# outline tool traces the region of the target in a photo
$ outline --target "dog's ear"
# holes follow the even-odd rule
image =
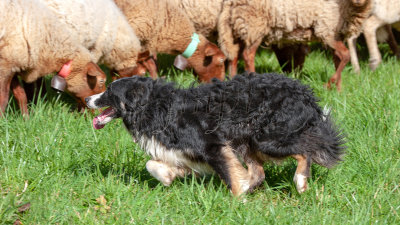
[[[150,79],[142,77],[134,77],[139,79],[135,79],[136,82],[129,82],[129,87],[125,93],[123,99],[124,97],[123,101],[127,103],[127,105],[133,108],[134,109],[138,106],[143,106],[147,104],[149,100],[153,87],[153,81]]]

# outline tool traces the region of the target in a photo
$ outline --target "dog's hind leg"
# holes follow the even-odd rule
[[[206,160],[207,162],[214,170],[227,185],[231,189],[233,196],[238,196],[248,191],[250,187],[250,179],[247,171],[238,159],[233,150],[228,144],[223,146],[214,146],[207,148],[208,152],[213,155],[207,157]]]
[[[146,164],[146,168],[151,175],[161,182],[166,186],[170,186],[174,179],[178,176],[182,177],[186,174],[184,169],[171,166],[161,161],[151,160],[149,160]]]
[[[255,155],[250,153],[243,156],[244,163],[245,163],[248,169],[248,174],[250,179],[250,183],[249,192],[251,192],[257,187],[261,185],[265,178],[264,168],[263,167],[263,162]]]
[[[307,155],[292,155],[293,158],[297,160],[298,163],[296,171],[293,179],[296,185],[296,188],[299,193],[302,193],[308,189],[307,178],[310,177],[311,158],[306,156]]]

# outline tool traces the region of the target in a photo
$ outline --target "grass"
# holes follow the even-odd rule
[[[234,198],[217,176],[197,178],[191,176],[177,180],[169,187],[164,187],[148,174],[144,165],[149,158],[132,140],[124,128],[120,120],[114,121],[101,130],[95,131],[91,124],[92,114],[83,114],[71,110],[74,101],[66,95],[58,96],[50,90],[46,98],[30,106],[30,118],[24,121],[14,101],[10,105],[4,118],[0,119],[0,224],[12,224],[18,219],[25,224],[240,224],[400,224],[400,100],[400,63],[390,55],[384,55],[384,62],[374,73],[368,69],[366,60],[361,62],[361,75],[354,74],[348,65],[343,72],[343,89],[341,93],[325,90],[322,85],[335,72],[330,53],[316,49],[308,56],[303,71],[287,75],[298,79],[311,86],[321,101],[321,106],[327,104],[331,106],[333,116],[347,137],[348,152],[343,162],[331,170],[316,165],[312,166],[312,176],[309,180],[310,189],[302,195],[298,194],[292,181],[296,165],[295,160],[289,160],[281,165],[265,165],[266,179],[262,187],[253,193],[245,196],[246,201]],[[160,56],[161,74],[183,86],[189,86],[195,80],[189,72],[179,72],[167,66],[172,59]],[[267,51],[263,50],[257,55],[256,66],[258,72],[279,71],[277,60]],[[30,208],[24,212],[19,212],[20,206],[30,202]]]

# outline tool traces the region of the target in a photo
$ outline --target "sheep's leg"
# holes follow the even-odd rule
[[[29,83],[23,82],[23,86],[27,97],[28,102],[33,102],[33,101],[37,102],[37,100],[41,97],[43,97],[46,92],[46,87],[42,77],[40,77],[34,82],[33,83]]]
[[[262,39],[261,39],[259,40],[258,40],[253,44],[249,47],[245,47],[242,54],[245,64],[245,70],[251,72],[255,72],[255,58],[256,52],[258,48],[261,43]]]
[[[170,186],[173,181],[177,176],[181,177],[185,176],[186,172],[184,169],[171,166],[161,161],[151,160],[149,160],[146,164],[146,168],[151,175],[161,182],[166,186]]]
[[[302,193],[308,189],[307,178],[310,177],[311,158],[308,157],[304,155],[292,155],[293,158],[297,160],[298,163],[295,174],[293,179],[296,185],[296,188],[299,193]]]
[[[334,58],[335,66],[336,70],[334,75],[331,77],[326,85],[329,88],[331,88],[331,85],[336,83],[336,87],[339,92],[341,89],[341,73],[343,70],[345,66],[350,60],[350,55],[349,51],[346,47],[342,41],[334,41],[333,46],[334,50]]]
[[[229,77],[233,78],[237,73],[237,69],[238,61],[243,52],[244,47],[244,43],[243,42],[239,42],[239,49],[237,53],[236,52],[236,57],[229,61],[229,65],[228,67],[229,73]]]
[[[381,55],[379,51],[377,42],[376,33],[377,28],[378,28],[384,24],[381,20],[374,16],[372,16],[366,20],[363,26],[365,39],[366,39],[368,49],[370,57],[369,61],[369,65],[372,70],[375,70],[382,60]]]
[[[282,69],[282,71],[290,73],[291,72],[296,69],[302,69],[305,60],[305,56],[308,54],[309,48],[308,50],[308,45],[304,44],[294,44],[292,45],[286,45],[282,47],[278,47],[277,45],[272,45],[271,47],[275,54]]]
[[[17,76],[14,76],[11,82],[11,89],[15,98],[17,101],[22,114],[25,116],[28,116],[28,111],[27,104],[28,102],[26,93],[24,89],[20,83]]]
[[[11,71],[7,72],[4,73],[0,67],[0,117],[4,116],[4,115],[7,105],[9,98],[10,87],[13,76],[12,72]]]
[[[229,70],[228,68],[229,72],[229,75],[232,79],[237,73],[237,67],[238,61],[238,57],[233,58],[235,59],[229,61],[229,67],[228,65]]]
[[[245,164],[246,164],[250,181],[249,186],[249,190],[250,192],[254,190],[257,187],[261,185],[265,178],[265,176],[262,159],[261,160],[253,154],[246,154],[243,158]]]
[[[300,44],[297,44],[294,51],[293,56],[293,66],[292,70],[297,69],[301,70],[303,67],[305,60],[306,57],[310,51],[310,47],[306,44],[302,44],[304,43]]]
[[[153,57],[149,57],[149,58],[145,60],[142,62],[145,67],[146,67],[150,74],[151,78],[156,79],[158,76],[158,72],[156,63],[154,58]]]
[[[347,41],[350,53],[351,63],[354,70],[358,75],[360,71],[360,68],[357,54],[356,47],[357,36],[355,35],[353,36],[351,36]]]
[[[392,51],[396,56],[399,60],[400,58],[400,52],[396,41],[392,31],[392,26],[390,24],[386,24],[388,25],[385,25],[385,29],[387,30],[388,34],[388,41],[387,41]]]

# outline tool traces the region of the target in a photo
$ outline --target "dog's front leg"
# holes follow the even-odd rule
[[[146,164],[146,168],[151,175],[161,182],[166,186],[170,186],[170,185],[177,176],[184,177],[185,173],[184,169],[171,166],[161,161],[151,160],[149,160]]]

